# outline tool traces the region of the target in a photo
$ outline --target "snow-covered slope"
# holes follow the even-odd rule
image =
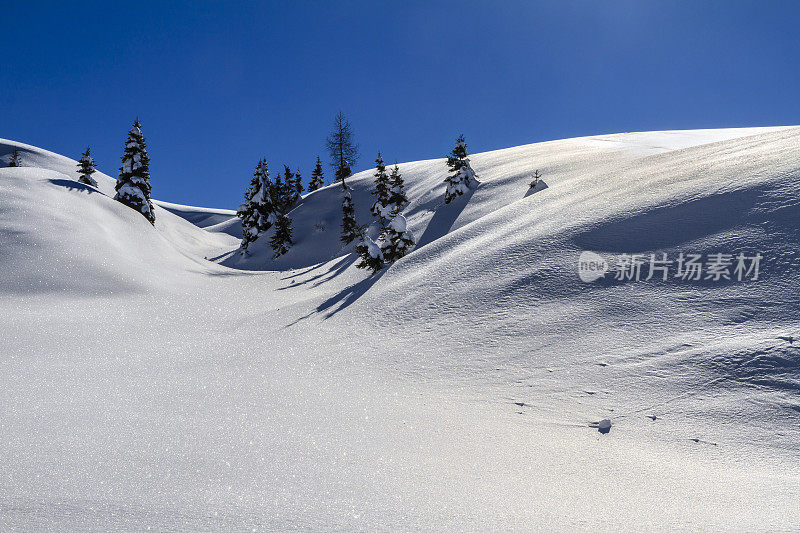
[[[542,143],[470,156],[482,185],[469,197],[442,206],[444,160],[400,164],[411,202],[405,212],[420,244],[411,254],[373,278],[353,267],[353,256],[337,242],[341,191],[333,185],[307,195],[292,214],[297,245],[275,263],[262,237],[248,257],[236,253],[237,239],[221,231],[206,231],[158,206],[156,227],[111,199],[113,181],[101,176],[100,193],[72,183],[74,161],[26,146],[22,163],[42,168],[0,168],[0,332],[5,344],[0,360],[0,529],[407,530],[793,529],[799,526],[800,381],[798,244],[800,221],[800,127],[606,135]],[[762,273],[757,281],[582,282],[577,275],[578,256],[586,249],[608,256],[625,253],[763,253]],[[367,223],[371,170],[350,179],[360,223]],[[610,418],[612,431],[604,436],[590,425]],[[526,189],[535,168],[544,181],[534,192]],[[196,209],[201,224],[211,223],[209,210]],[[0,157],[15,143],[1,141]],[[191,218],[192,208],[172,208]]]
[[[241,240],[242,234],[242,229],[241,224],[234,210],[209,208],[189,206],[156,200],[155,203],[164,209],[187,220],[193,224],[210,232],[219,232],[226,233]]]

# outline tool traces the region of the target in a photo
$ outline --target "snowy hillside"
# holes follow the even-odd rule
[[[634,133],[567,139],[469,155],[481,184],[473,193],[443,206],[444,159],[399,164],[411,203],[403,212],[419,243],[413,252],[373,277],[353,266],[356,257],[338,241],[342,191],[333,185],[306,195],[292,213],[295,247],[274,261],[265,235],[251,245],[251,255],[238,253],[239,224],[232,212],[156,202],[156,226],[113,199],[113,179],[97,174],[98,190],[76,183],[75,161],[31,146],[0,140],[0,159],[19,147],[24,167],[0,169],[0,334],[5,343],[0,359],[0,530],[455,530],[791,530],[800,526],[800,428],[800,127]],[[578,258],[586,250],[610,259],[626,254],[763,255],[758,279],[615,280],[612,272],[589,284],[578,277]],[[372,170],[350,178],[359,224],[370,223]],[[534,191],[527,187],[536,168],[544,178]],[[596,426],[607,418],[612,428],[602,435]]]

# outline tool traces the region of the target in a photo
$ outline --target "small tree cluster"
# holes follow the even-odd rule
[[[445,193],[445,204],[449,203],[456,198],[466,193],[478,185],[477,177],[470,165],[470,162],[467,156],[467,149],[463,134],[456,140],[456,145],[447,159],[447,165],[452,173],[445,180],[447,187]]]
[[[81,158],[78,163],[79,175],[78,181],[85,184],[93,187],[97,187],[97,182],[92,176],[96,171],[94,161],[90,154],[90,148],[87,146],[87,150],[83,153]]]
[[[274,226],[275,230],[270,242],[275,257],[285,254],[292,245],[291,233],[292,229],[289,213],[299,200],[303,189],[300,173],[292,173],[288,166],[284,166],[284,177],[278,174],[274,181],[270,180],[266,159],[262,159],[258,164],[250,185],[245,194],[245,201],[236,212],[243,226],[242,254],[246,253],[249,246],[264,232]]]
[[[149,158],[138,118],[129,132],[122,159],[122,164],[115,188],[116,192],[114,199],[140,212],[151,224],[155,224],[155,212],[150,198],[151,188],[149,181]]]
[[[386,175],[382,157],[379,152],[376,162],[375,185],[373,193],[377,198],[371,209],[373,216],[376,217],[380,233],[379,237],[375,241],[363,233],[355,251],[360,256],[360,261],[355,265],[359,268],[368,268],[375,273],[385,266],[392,263],[407,254],[416,243],[413,235],[407,228],[407,220],[400,213],[409,202],[405,195],[403,179],[396,164],[390,177]]]

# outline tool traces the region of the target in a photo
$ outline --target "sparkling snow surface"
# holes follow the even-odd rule
[[[156,225],[112,199],[114,180],[97,171],[98,190],[76,182],[76,161],[26,145],[0,140],[0,158],[19,146],[24,167],[0,169],[0,530],[347,530],[790,530],[800,528],[800,162],[800,127],[617,134],[553,141],[469,156],[481,186],[444,207],[445,159],[400,164],[410,204],[402,211],[419,244],[410,254],[374,277],[354,267],[355,257],[338,242],[342,188],[332,185],[307,195],[293,212],[295,248],[274,262],[265,235],[242,257],[233,228],[232,212],[155,203]],[[604,254],[667,252],[761,252],[765,257],[759,281],[581,283],[576,260],[584,249]],[[360,224],[368,224],[372,169],[348,179]],[[536,190],[527,188],[534,169],[543,173]],[[159,175],[150,180],[157,197]]]

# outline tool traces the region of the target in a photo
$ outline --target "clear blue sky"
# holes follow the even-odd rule
[[[308,177],[316,156],[324,155],[324,139],[339,108],[351,119],[363,155],[354,170],[370,168],[379,148],[388,162],[443,157],[463,131],[471,153],[551,139],[624,131],[799,124],[800,120],[800,1],[523,1],[265,2],[138,2],[5,2],[0,15],[0,135],[77,158],[89,144],[101,170],[115,177],[126,134],[136,116],[141,118],[150,153],[153,197],[183,204],[236,208],[259,157],[266,156],[273,171],[288,163]]]

